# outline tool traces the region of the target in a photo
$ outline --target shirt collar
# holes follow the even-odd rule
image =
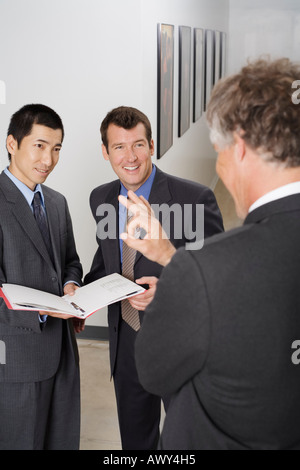
[[[147,201],[149,198],[153,182],[156,172],[156,166],[152,164],[152,171],[150,175],[146,181],[134,192],[138,196],[143,196]],[[128,190],[125,187],[121,181],[121,184],[120,195],[127,197]]]
[[[21,192],[30,206],[31,206],[33,198],[35,193],[39,191],[40,192],[43,205],[44,205],[44,198],[41,185],[37,183],[35,190],[33,191],[11,173],[8,168],[4,168],[4,172],[11,180],[17,187]]]
[[[249,209],[249,213],[256,209],[257,208],[265,204],[281,198],[300,193],[300,181],[292,183],[280,187],[275,189],[275,190],[269,192],[261,197],[252,204]]]

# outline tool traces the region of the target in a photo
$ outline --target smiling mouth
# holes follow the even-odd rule
[[[139,166],[129,167],[125,166],[127,167],[124,167],[124,169],[129,171],[133,171],[139,168]]]
[[[49,169],[47,170],[35,168],[36,171],[41,174],[46,175],[51,171]]]

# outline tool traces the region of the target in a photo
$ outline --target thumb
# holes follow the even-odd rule
[[[152,286],[156,284],[158,280],[158,278],[154,276],[145,276],[141,278],[140,278],[134,281],[138,284],[149,284],[147,285]]]

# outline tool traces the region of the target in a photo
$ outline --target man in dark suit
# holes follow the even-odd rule
[[[62,195],[42,184],[57,164],[64,134],[61,118],[51,109],[40,104],[24,106],[12,116],[8,131],[7,146],[10,163],[0,176],[0,283],[18,284],[59,295],[72,294],[81,282],[82,268],[76,251],[71,220],[66,200]],[[0,298],[0,338],[5,343],[6,357],[5,364],[0,365],[0,448],[10,450],[79,449],[80,411],[78,354],[72,320],[69,316],[48,312],[14,311],[7,308],[4,300]],[[39,215],[45,226],[39,226]],[[78,331],[82,328],[76,325]]]
[[[94,189],[90,198],[91,209],[97,224],[97,236],[98,248],[94,258],[90,272],[85,279],[86,283],[115,272],[124,272],[124,248],[118,234],[123,232],[126,221],[126,214],[118,201],[119,195],[126,196],[128,190],[134,191],[137,195],[141,195],[158,208],[163,204],[161,215],[164,222],[169,221],[169,237],[177,248],[191,242],[195,238],[195,243],[203,243],[203,232],[206,238],[223,230],[222,219],[214,196],[211,190],[201,185],[165,174],[153,165],[151,158],[154,153],[154,147],[150,123],[147,117],[136,108],[120,107],[108,113],[101,126],[103,157],[110,162],[119,179]],[[123,449],[155,449],[158,443],[161,405],[161,399],[145,391],[141,386],[137,376],[134,358],[134,350],[135,340],[139,326],[131,327],[121,315],[121,309],[124,316],[122,303],[109,306],[108,313],[111,373],[114,380],[122,445]],[[139,283],[147,286],[146,292],[131,299],[130,304],[135,310],[139,322],[143,322],[143,311],[153,297],[157,281],[162,269],[158,263],[153,263],[137,253],[135,257],[133,279]],[[204,205],[204,231],[197,218],[201,219],[196,207]],[[170,211],[165,209],[175,209],[173,222],[170,222]],[[190,217],[187,223],[187,213]]]
[[[300,406],[299,402],[300,380],[296,348],[299,343],[300,327],[300,254],[299,245],[300,223],[300,108],[293,100],[293,88],[300,75],[300,67],[283,58],[274,62],[259,60],[244,67],[240,73],[222,80],[215,87],[206,113],[212,140],[218,152],[217,171],[233,197],[239,216],[245,219],[243,227],[210,238],[202,249],[197,251],[175,250],[167,240],[151,240],[151,230],[145,240],[134,240],[131,233],[136,224],[143,227],[151,210],[132,194],[133,205],[131,211],[139,210],[139,217],[133,218],[128,227],[129,233],[128,244],[139,249],[153,260],[166,266],[161,276],[154,299],[145,312],[144,322],[136,341],[136,357],[138,374],[142,385],[150,392],[158,395],[171,394],[172,398],[165,421],[160,447],[166,449],[300,449]],[[150,229],[157,234],[157,221],[153,222]]]

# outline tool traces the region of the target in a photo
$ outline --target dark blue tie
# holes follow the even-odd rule
[[[40,192],[36,192],[33,199],[32,203],[34,216],[36,220],[44,241],[49,254],[52,261],[53,263],[53,254],[52,247],[48,225],[46,214],[42,206],[41,197]]]

